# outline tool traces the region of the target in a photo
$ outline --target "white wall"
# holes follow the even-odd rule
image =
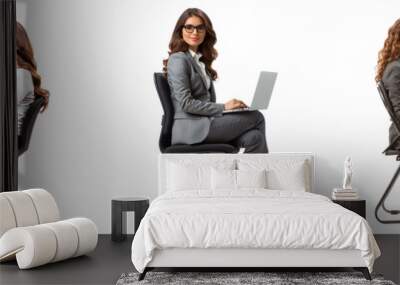
[[[382,47],[389,27],[399,16],[400,2],[396,0],[307,1],[173,1],[37,0],[33,1],[19,0],[17,9],[25,9],[27,29],[33,43],[45,87],[52,91],[49,109],[39,117],[33,134],[29,151],[21,158],[20,183],[22,188],[39,186],[48,189],[55,195],[64,216],[87,216],[94,220],[102,233],[110,232],[110,201],[113,196],[143,196],[155,197],[157,184],[156,177],[159,133],[162,110],[153,84],[152,73],[162,69],[162,59],[166,57],[168,44],[176,20],[183,10],[189,7],[198,7],[206,11],[212,20],[218,37],[217,49],[220,55],[215,64],[220,76],[216,84],[217,98],[222,102],[236,96],[249,102],[260,70],[278,71],[279,75],[269,110],[265,112],[269,147],[272,152],[314,152],[316,156],[318,193],[329,195],[332,188],[341,185],[344,157],[351,154],[355,166],[354,183],[367,201],[367,218],[375,233],[400,233],[400,225],[382,225],[375,220],[373,210],[398,164],[393,157],[386,157],[380,153],[388,144],[389,119],[377,93],[374,82],[374,74],[378,50]],[[400,190],[398,186],[387,205],[400,208]]]

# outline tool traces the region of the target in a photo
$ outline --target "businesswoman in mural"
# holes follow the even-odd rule
[[[225,103],[216,103],[216,96],[213,83],[218,77],[217,71],[213,69],[212,64],[218,55],[214,46],[217,40],[215,31],[209,18],[201,9],[191,8],[184,11],[176,23],[169,45],[169,57],[163,61],[165,72],[167,76],[175,112],[174,122],[172,132],[172,144],[221,143],[228,143],[245,148],[245,152],[252,153],[267,153],[268,149],[265,134],[265,123],[263,115],[258,111],[223,114],[223,111],[246,107],[245,103],[237,99],[232,99]]]
[[[376,79],[375,77],[376,82],[381,81],[388,93],[389,98],[392,104],[397,117],[400,118],[400,18],[389,28],[388,35],[384,43],[384,47],[380,51],[378,55],[378,61]],[[399,134],[393,123],[392,123],[389,130],[389,138],[391,144]],[[400,150],[400,140],[391,148],[394,150]]]
[[[41,112],[47,109],[49,98],[49,91],[41,87],[42,79],[37,69],[36,61],[34,57],[34,53],[31,42],[25,29],[21,24],[17,22],[16,29],[16,51],[17,95],[18,125],[18,135],[20,135],[22,123],[23,123],[25,115],[29,107],[37,96],[40,96],[44,98],[44,103],[42,107]]]

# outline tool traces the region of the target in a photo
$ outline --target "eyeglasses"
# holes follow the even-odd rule
[[[203,24],[196,26],[195,26],[188,24],[183,26],[184,30],[188,33],[193,33],[195,29],[199,33],[204,33],[206,30],[206,26]]]

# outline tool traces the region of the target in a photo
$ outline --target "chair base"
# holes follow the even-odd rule
[[[190,145],[179,144],[175,145],[172,145],[164,149],[163,153],[235,153],[238,151],[234,146],[227,144],[200,144]]]
[[[379,215],[379,209],[381,208],[387,213],[391,215],[398,215],[400,214],[400,210],[391,210],[387,209],[385,205],[385,201],[391,191],[393,186],[398,178],[400,174],[400,166],[399,166],[391,180],[389,184],[378,203],[375,209],[375,216],[377,220],[381,223],[385,224],[389,224],[400,223],[400,220],[385,220],[380,218]]]

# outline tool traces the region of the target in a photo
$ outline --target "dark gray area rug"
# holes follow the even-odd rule
[[[265,284],[270,285],[325,284],[331,285],[364,284],[395,285],[392,281],[384,280],[381,275],[372,275],[373,281],[366,280],[361,272],[148,272],[144,280],[138,281],[139,273],[123,273],[115,285],[136,285],[155,284],[160,285],[169,284],[173,285],[196,284],[230,285],[235,284]]]

